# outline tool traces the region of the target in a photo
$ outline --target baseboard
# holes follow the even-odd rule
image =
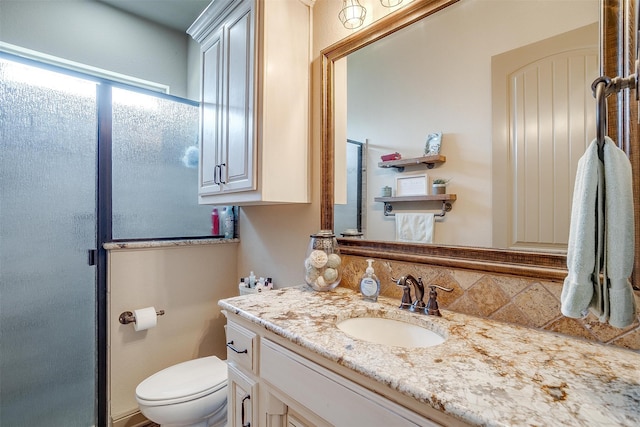
[[[134,413],[127,415],[116,420],[112,420],[112,427],[159,427],[159,425],[150,421],[143,415],[139,412],[134,412]]]

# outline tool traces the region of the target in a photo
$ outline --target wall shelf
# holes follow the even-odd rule
[[[396,168],[400,172],[402,172],[406,166],[412,166],[416,165],[425,164],[428,169],[432,169],[435,165],[446,162],[446,156],[438,155],[430,155],[421,157],[386,161],[382,161],[378,163],[378,167],[385,168]]]
[[[440,194],[436,195],[423,195],[411,196],[389,197],[375,197],[374,201],[384,203],[384,216],[392,216],[396,214],[391,213],[393,209],[392,203],[403,202],[421,202],[442,201],[442,209],[441,213],[435,215],[440,217],[444,217],[446,213],[452,210],[452,206],[451,202],[456,200],[457,198],[456,194]]]
[[[454,201],[458,198],[456,194],[439,194],[435,195],[419,195],[411,196],[389,197],[375,197],[373,201],[380,202],[392,203],[397,202],[405,202],[428,201]]]

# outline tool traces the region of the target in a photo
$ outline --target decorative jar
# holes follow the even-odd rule
[[[305,281],[310,287],[317,291],[328,291],[337,287],[341,279],[341,259],[336,238],[334,234],[331,230],[320,230],[320,232],[311,235],[304,262],[305,272]]]

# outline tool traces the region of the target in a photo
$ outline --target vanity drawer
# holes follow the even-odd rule
[[[227,362],[236,364],[239,367],[255,373],[254,366],[254,352],[256,345],[257,338],[256,334],[247,329],[232,322],[229,322],[226,327],[227,345]]]

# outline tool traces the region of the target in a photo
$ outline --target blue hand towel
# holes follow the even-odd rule
[[[573,318],[580,318],[585,316],[593,298],[595,288],[600,288],[594,282],[599,280],[597,260],[602,250],[603,242],[597,230],[602,227],[602,193],[604,189],[604,174],[602,161],[598,157],[598,147],[596,141],[593,141],[579,160],[573,194],[567,258],[568,275],[565,279],[561,295],[561,311],[563,315]]]
[[[561,311],[566,317],[579,318],[585,316],[589,310],[602,322],[608,322],[611,326],[622,328],[629,326],[636,320],[636,304],[630,280],[635,253],[634,242],[634,216],[631,167],[628,157],[610,138],[606,137],[603,149],[604,164],[598,157],[597,142],[592,142],[579,162],[574,189],[567,259],[568,274],[564,282],[561,297]]]
[[[608,302],[606,296],[603,302],[608,305],[609,324],[615,327],[623,328],[632,324],[636,318],[636,305],[632,287],[629,279],[632,273],[635,252],[634,241],[634,214],[631,164],[627,155],[617,147],[615,143],[607,137],[604,148],[605,192],[606,196],[605,209],[606,250],[605,257],[606,268],[604,273],[608,283]]]

